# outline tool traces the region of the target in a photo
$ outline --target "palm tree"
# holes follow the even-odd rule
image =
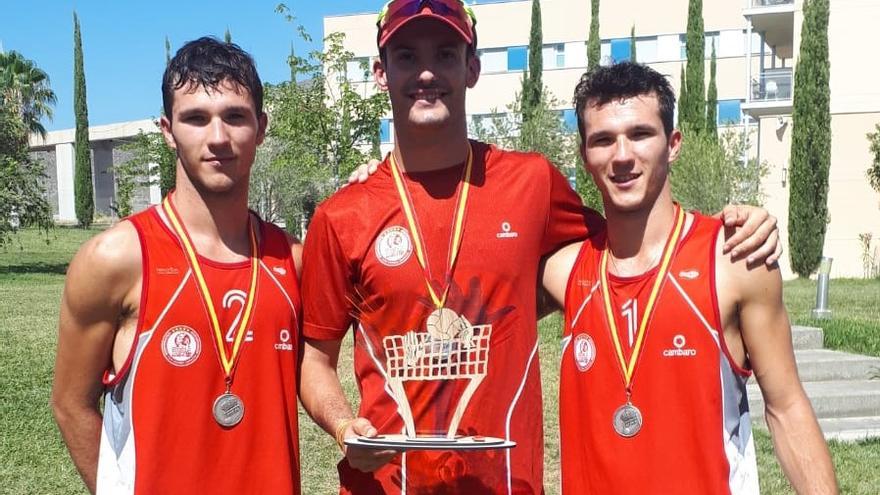
[[[53,107],[56,102],[56,97],[50,86],[49,76],[32,61],[23,57],[20,53],[14,51],[0,52],[0,102],[15,109],[20,116],[30,132],[39,134],[45,138],[46,130],[41,121],[44,116],[51,121],[53,115]]]

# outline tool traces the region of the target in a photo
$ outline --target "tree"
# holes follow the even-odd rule
[[[633,62],[637,62],[637,47],[635,31],[635,25],[633,24],[631,28],[630,45],[630,60]]]
[[[552,94],[546,86],[542,92],[543,97],[533,112],[532,119],[528,121],[523,120],[520,94],[516,95],[513,103],[506,107],[506,114],[494,109],[491,116],[473,121],[469,133],[478,140],[497,143],[501,148],[538,152],[544,155],[567,177],[575,176],[575,188],[584,200],[585,204],[601,211],[601,198],[590,176],[584,173],[578,150],[578,135],[575,129],[567,129],[559,111],[554,109],[563,106]]]
[[[866,134],[870,144],[869,149],[873,158],[872,163],[867,172],[870,185],[880,194],[880,124],[875,124],[875,132]]]
[[[42,136],[46,137],[46,130],[41,121],[44,117],[51,120],[53,116],[53,107],[56,103],[56,97],[50,86],[49,76],[32,61],[15,51],[5,52],[0,51],[0,103],[14,110],[23,121],[29,132],[38,133]]]
[[[754,158],[743,165],[742,158],[747,144],[741,133],[728,129],[718,138],[706,133],[688,134],[683,141],[679,158],[671,164],[670,177],[674,197],[687,209],[694,209],[709,214],[719,211],[727,204],[748,204],[760,206],[763,202],[764,196],[761,189],[761,180],[768,173],[769,167],[764,163],[758,163]]]
[[[533,114],[540,103],[544,86],[542,81],[543,67],[543,39],[540,0],[532,0],[531,23],[528,53],[528,72],[524,74],[521,93],[522,101],[522,116],[525,121],[531,120]]]
[[[689,4],[686,39],[686,90],[682,92],[681,98],[679,102],[679,120],[681,127],[690,129],[696,132],[702,132],[705,127],[706,112],[705,91],[705,50],[704,27],[702,12],[702,0],[689,0]]]
[[[228,25],[224,34],[224,39],[225,43],[232,43],[232,38],[231,34]]]
[[[807,277],[817,269],[821,259],[828,218],[827,200],[831,142],[828,40],[829,0],[807,0],[804,5],[804,16],[799,57],[795,73],[792,122],[793,120],[790,175],[789,220],[789,239],[792,270],[801,277]]]
[[[684,123],[682,114],[683,108],[682,102],[688,97],[686,96],[687,90],[687,84],[685,70],[685,66],[684,63],[681,67],[680,76],[680,84],[678,102],[678,113],[677,117],[678,121],[677,124],[680,129]]]
[[[275,85],[266,84],[266,106],[272,114],[267,140],[270,144],[260,155],[256,171],[251,178],[251,206],[271,218],[282,219],[290,226],[298,225],[301,220],[310,218],[317,204],[336,189],[342,177],[346,177],[357,166],[367,161],[378,132],[378,120],[390,110],[387,94],[380,92],[364,97],[363,91],[346,77],[348,64],[355,57],[343,47],[344,33],[332,33],[325,38],[325,50],[312,52],[309,58],[295,56],[290,59],[292,80]],[[279,5],[276,10],[290,21],[295,20],[285,5]],[[312,40],[301,26],[296,29],[307,43]]]
[[[600,0],[591,0],[591,15],[587,50],[588,60],[587,64],[588,70],[598,66],[600,64],[601,52],[601,43],[599,29],[599,12]]]
[[[76,13],[74,12],[74,108],[76,128],[75,133],[75,172],[74,182],[75,212],[78,223],[81,227],[86,228],[90,226],[93,220],[94,206],[88,115],[80,26]]]
[[[714,40],[712,46],[710,69],[710,79],[707,92],[706,113],[706,124],[705,128],[707,133],[710,137],[717,137],[717,94],[716,71],[716,53]]]
[[[171,54],[171,44],[169,39],[167,35],[166,34],[165,41],[165,47],[166,63],[166,67],[170,62],[172,57]]]
[[[47,231],[52,224],[52,215],[50,207],[45,198],[45,190],[43,186],[45,175],[42,164],[30,158],[28,144],[28,128],[11,106],[1,105],[0,110],[0,185],[0,231],[0,247],[10,241],[10,235],[20,226],[35,226]]]

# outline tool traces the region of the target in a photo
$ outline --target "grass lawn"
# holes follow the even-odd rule
[[[77,246],[96,232],[73,229],[56,229],[49,234],[50,244],[35,232],[25,232],[5,249],[0,249],[0,407],[0,485],[4,494],[80,494],[86,493],[68,456],[50,414],[48,402],[55,348],[58,308],[66,266]],[[785,286],[786,300],[794,323],[826,328],[826,345],[880,356],[880,281],[834,280],[831,285],[831,304],[835,319],[816,322],[808,318],[815,294],[814,283],[806,281],[787,282]],[[561,316],[553,315],[540,322],[541,356],[545,402],[546,484],[548,495],[558,494],[558,427],[556,409]],[[303,494],[336,494],[336,463],[340,456],[332,438],[317,428],[307,417],[300,414],[303,481]],[[830,443],[831,449],[843,493],[876,495],[880,482],[880,439],[856,444]],[[765,433],[756,432],[762,493],[792,493],[775,460],[769,438]],[[345,388],[351,396],[355,393],[351,370],[351,341],[347,338],[340,363]]]

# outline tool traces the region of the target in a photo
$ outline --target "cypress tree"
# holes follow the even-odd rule
[[[228,27],[227,25],[227,27],[224,35],[224,39],[225,43],[232,43],[232,38],[231,33]]]
[[[807,277],[817,269],[821,260],[828,217],[827,196],[831,145],[828,34],[829,0],[806,0],[804,4],[804,16],[799,57],[795,70],[792,120],[793,124],[790,173],[789,217],[788,225],[791,263],[793,271],[801,277]]]
[[[713,40],[710,67],[710,79],[707,92],[706,113],[706,128],[707,133],[712,139],[717,141],[717,94],[716,71],[716,53],[714,41]]]
[[[689,4],[686,39],[686,53],[687,59],[686,72],[687,90],[682,96],[680,121],[686,126],[697,132],[704,130],[706,104],[705,99],[705,51],[704,28],[702,13],[702,0],[689,0]]]
[[[683,125],[684,106],[683,108],[684,103],[687,99],[687,84],[685,70],[685,66],[686,65],[682,64],[680,74],[680,88],[678,100],[678,104],[677,127],[681,128]]]
[[[74,181],[75,213],[79,226],[86,228],[90,226],[93,220],[94,212],[94,202],[89,134],[87,103],[80,26],[76,13],[74,12],[74,102],[75,124],[75,160]]]
[[[175,188],[176,182],[176,152],[168,148],[160,133],[152,142],[155,144],[153,148],[156,152],[159,172],[159,183],[161,196],[165,197],[169,192]],[[166,66],[170,63],[171,57],[171,44],[169,39],[166,35],[165,42]],[[161,110],[164,115],[164,108]]]
[[[165,46],[166,62],[166,66],[170,63],[171,57],[171,44],[169,39],[167,35],[166,34],[165,41]]]
[[[635,35],[635,25],[633,24],[631,28],[630,47],[631,52],[630,57],[631,62],[637,62],[636,36]]]
[[[588,59],[587,64],[588,70],[598,66],[600,64],[601,52],[601,43],[599,31],[599,12],[600,0],[591,0],[591,16],[587,52]]]
[[[535,109],[540,105],[543,89],[542,75],[543,71],[543,54],[542,50],[543,44],[542,26],[540,0],[532,0],[531,24],[528,54],[528,73],[524,75],[522,90],[522,114],[524,123],[530,121]]]

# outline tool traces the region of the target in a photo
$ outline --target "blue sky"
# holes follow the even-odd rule
[[[222,37],[228,26],[234,41],[253,54],[263,81],[278,82],[289,79],[289,69],[285,62],[294,41],[298,53],[305,53],[319,45],[305,46],[296,34],[295,27],[274,11],[278,1],[190,0],[109,1],[85,0],[53,0],[42,2],[12,0],[3,2],[3,17],[0,21],[0,40],[4,49],[19,51],[48,73],[58,100],[53,121],[45,123],[47,130],[73,128],[73,28],[72,11],[76,10],[81,23],[90,125],[97,125],[155,117],[161,112],[160,84],[165,62],[164,36],[169,36],[173,52],[184,42],[206,34]],[[323,16],[335,14],[377,12],[384,0],[289,0],[285,3],[316,41],[322,38]]]

